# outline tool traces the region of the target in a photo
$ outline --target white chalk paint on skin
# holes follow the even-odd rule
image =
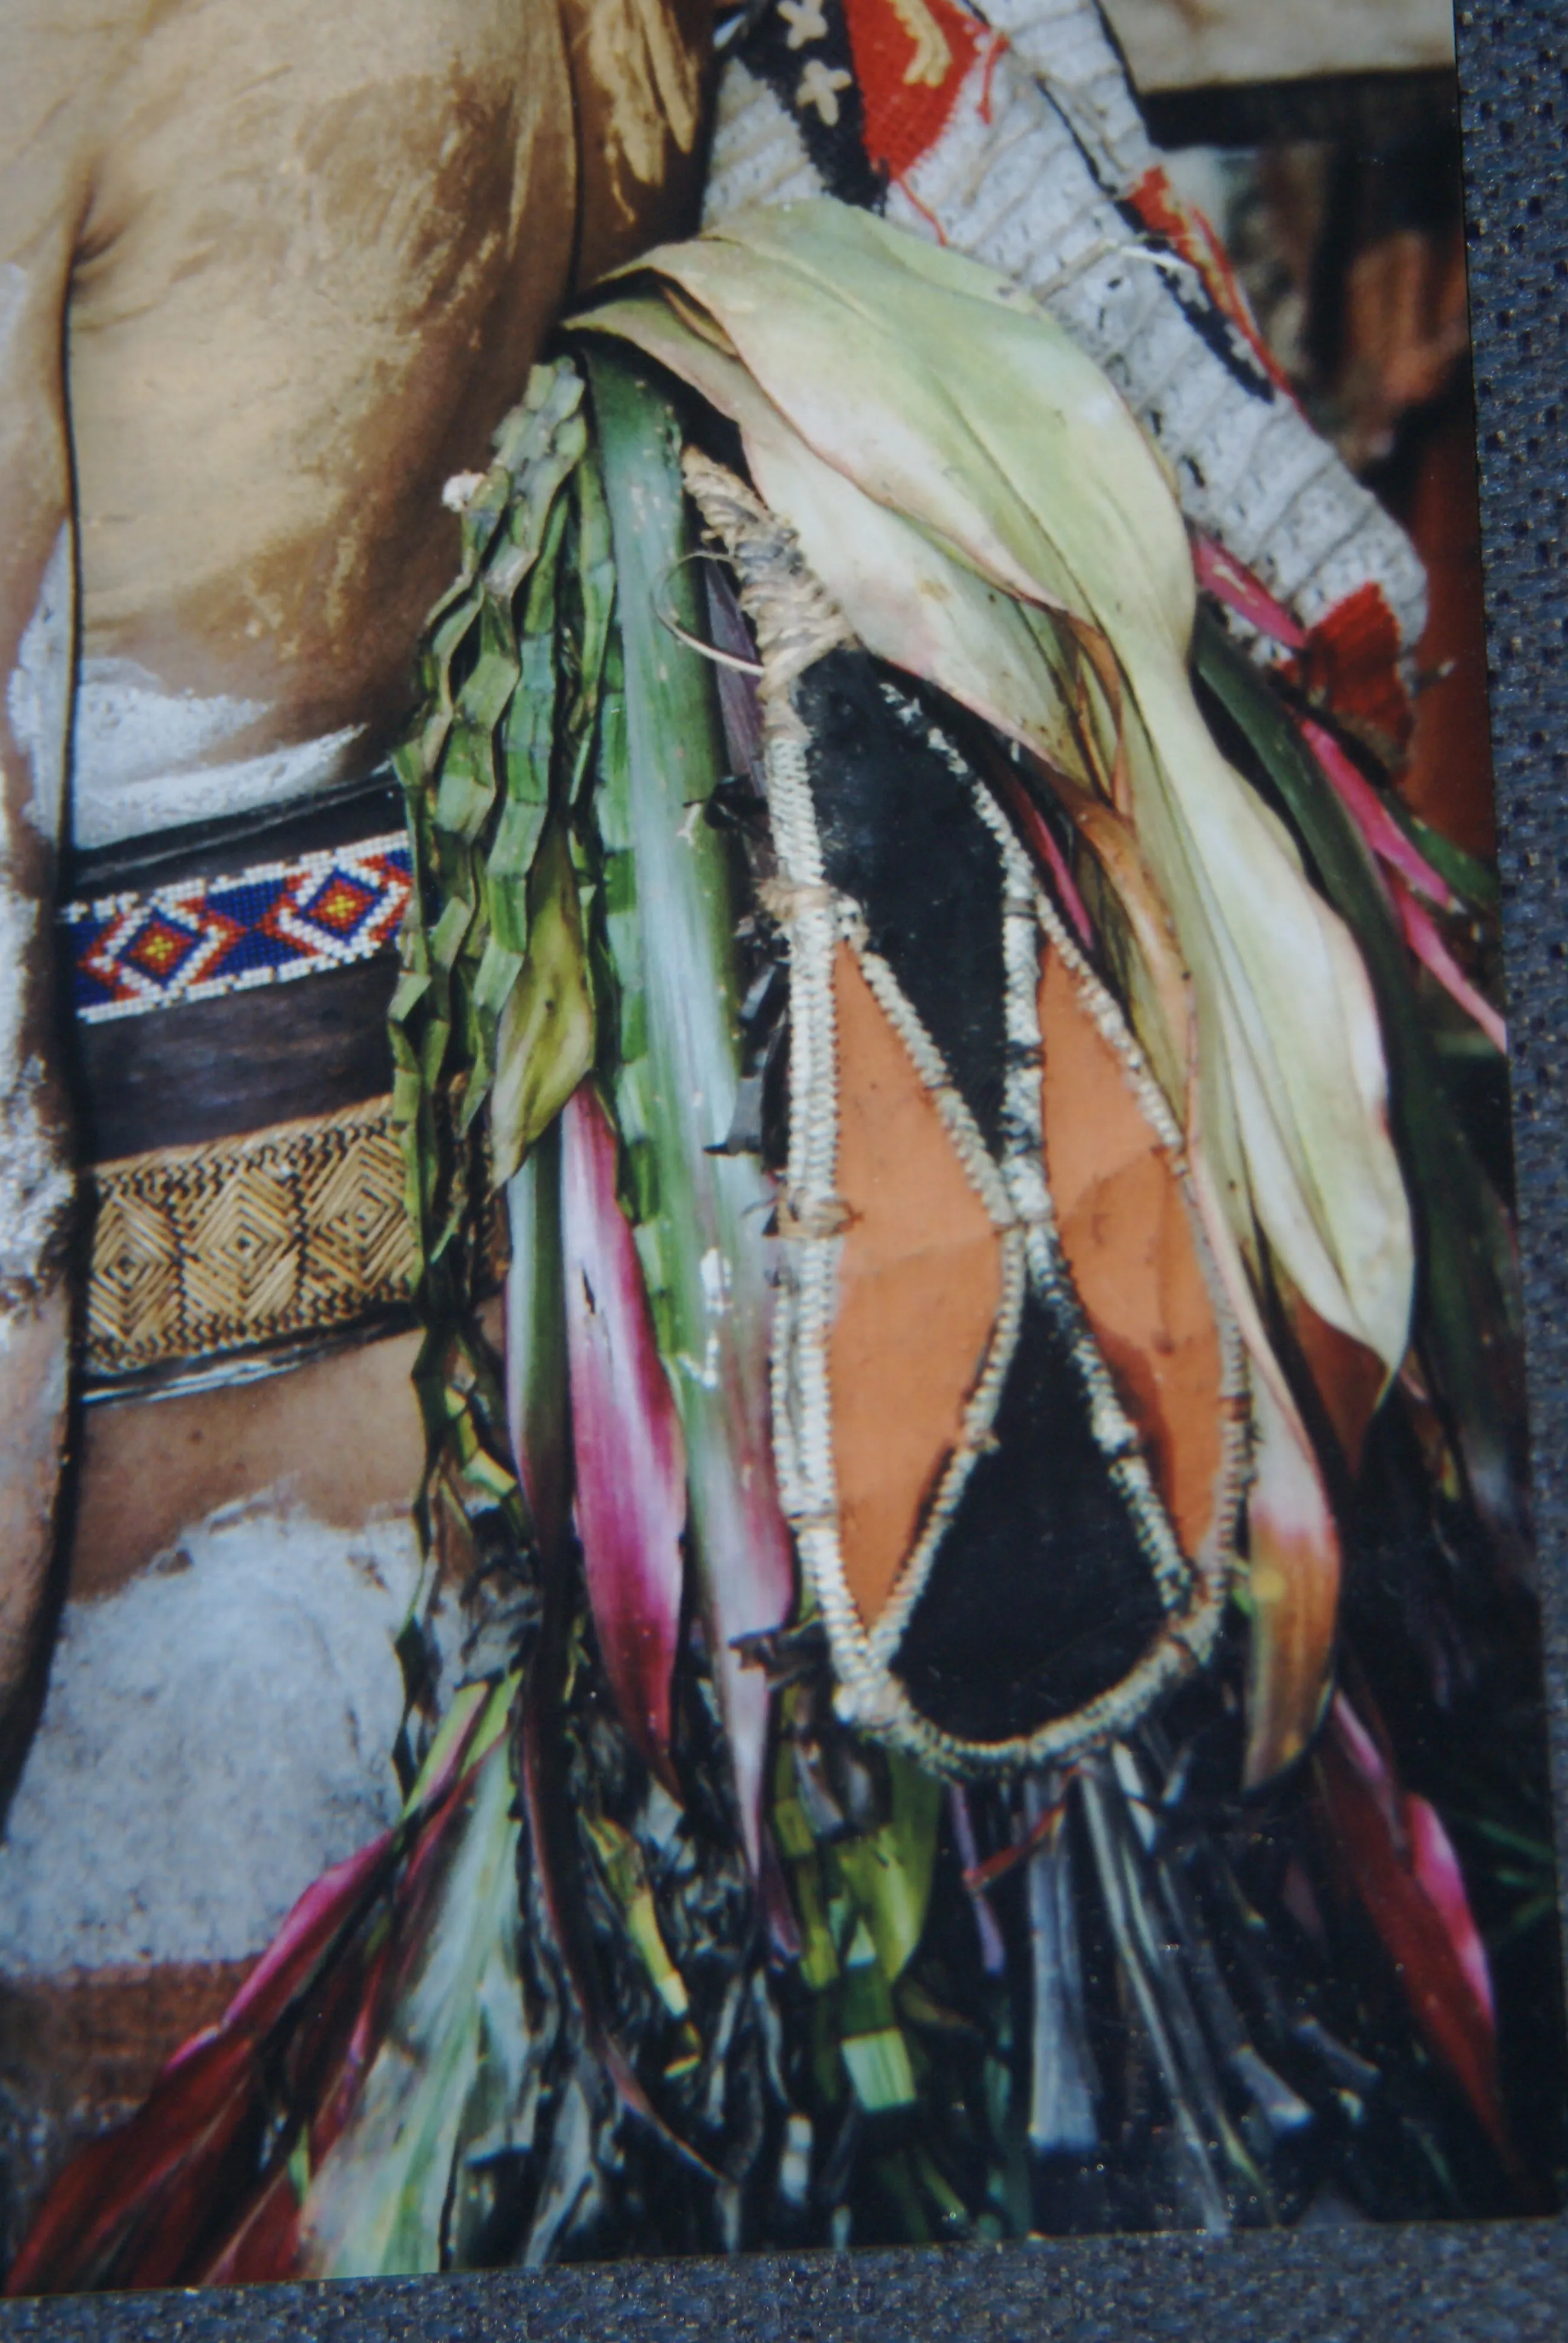
[[[275,1496],[226,1509],[187,1533],[163,1561],[111,1595],[65,1605],[45,1709],[0,1846],[0,1968],[13,1975],[145,1962],[243,1958],[265,1946],[303,1888],[397,1818],[400,1795],[390,1756],[405,1698],[394,1643],[418,1577],[417,1539],[405,1516],[338,1531]]]
[[[33,789],[24,811],[31,825],[53,842],[58,842],[65,783],[67,729],[69,720],[75,583],[70,528],[62,525],[46,565],[36,604],[19,643],[16,662],[7,684],[6,710],[13,739],[29,762]]]
[[[72,782],[72,837],[80,849],[98,848],[192,822],[270,809],[312,794],[342,778],[351,749],[364,728],[347,727],[310,741],[227,762],[211,753],[265,719],[266,702],[171,690],[137,662],[121,659],[89,658],[83,664],[76,699]]]
[[[259,700],[173,691],[136,660],[89,656],[83,664],[76,712],[75,759],[79,786],[84,779],[94,790],[115,791],[210,759],[210,753],[266,717],[268,704]]]

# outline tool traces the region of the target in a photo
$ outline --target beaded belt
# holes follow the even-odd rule
[[[396,940],[409,888],[409,858],[397,791],[382,779],[266,830],[235,824],[176,834],[79,860],[58,922],[71,986],[77,1114],[94,1197],[84,1365],[90,1397],[191,1374],[260,1372],[348,1331],[405,1317],[415,1259],[400,1151],[392,1126],[387,1008],[396,973]]]

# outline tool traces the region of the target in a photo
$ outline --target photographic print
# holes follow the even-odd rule
[[[790,2248],[1514,2217],[1559,2211],[1568,2167],[1562,1991],[1517,1257],[1452,15],[1444,0],[362,0],[20,5],[0,106],[0,2244],[13,2296]]]

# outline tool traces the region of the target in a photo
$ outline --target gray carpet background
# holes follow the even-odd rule
[[[1020,2343],[1034,2337],[1115,2343],[1560,2343],[1568,2334],[1568,2219],[1507,2224],[1310,2232],[1209,2242],[1185,2237],[1112,2238],[1035,2246],[619,2265],[553,2273],[20,2303],[0,2308],[0,2343]],[[1568,1881],[1568,570],[1563,543],[1568,504],[1568,0],[1491,0],[1458,10],[1495,750],[1503,849],[1540,1553],[1546,1615],[1560,1864]]]

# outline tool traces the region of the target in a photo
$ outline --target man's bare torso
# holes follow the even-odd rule
[[[403,0],[374,7],[303,0],[210,0],[144,12],[148,22],[109,94],[70,293],[67,366],[78,499],[82,659],[75,729],[76,832],[90,841],[223,809],[219,795],[287,794],[367,760],[401,709],[414,639],[453,561],[453,529],[439,506],[443,480],[477,461],[570,287],[679,220],[698,132],[699,57],[661,10],[540,0]],[[638,71],[645,14],[664,72]],[[194,767],[217,768],[207,792],[169,785]],[[615,52],[620,71],[608,90],[599,76]]]
[[[440,499],[446,479],[487,461],[489,437],[573,289],[689,221],[696,191],[709,12],[699,0],[26,0],[8,14],[0,89],[0,903],[8,962],[0,993],[0,1711],[26,1665],[50,1554],[55,1466],[64,1446],[70,1118],[63,1100],[50,955],[56,855],[295,799],[370,769],[404,718],[419,627],[456,563],[457,525]],[[143,1403],[100,1410],[79,1453],[78,1523],[100,1551],[77,1559],[97,1584],[138,1566],[166,1523],[171,1418]],[[407,1495],[417,1475],[417,1417],[410,1399],[397,1427],[348,1362],[314,1370],[313,1402],[256,1463],[310,1489],[329,1459],[369,1448],[382,1459],[354,1504]],[[182,1491],[192,1511],[242,1493],[229,1413],[186,1409],[175,1444],[206,1459]],[[121,1503],[134,1466],[151,1509]]]

